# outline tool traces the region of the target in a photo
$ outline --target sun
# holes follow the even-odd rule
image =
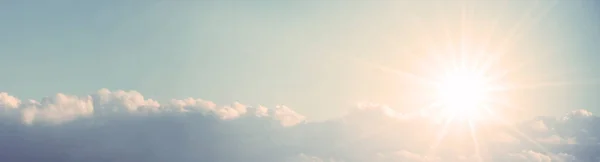
[[[471,70],[462,68],[460,69],[455,69],[446,73],[441,78],[436,88],[437,92],[437,102],[442,108],[443,113],[459,119],[464,119],[471,120],[479,118],[488,100],[488,90],[490,86],[486,81],[486,77],[474,70]]]

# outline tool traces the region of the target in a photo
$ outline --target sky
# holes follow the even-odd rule
[[[531,84],[556,80],[574,82],[593,80],[599,75],[592,70],[598,57],[594,54],[598,37],[596,3],[589,1],[562,1],[556,4],[544,1],[512,1],[451,3],[438,1],[413,2],[408,1],[358,2],[331,1],[319,2],[270,1],[248,2],[224,1],[125,1],[79,2],[72,1],[34,2],[2,1],[2,34],[1,42],[2,69],[9,69],[2,80],[1,90],[26,98],[36,99],[59,92],[82,95],[96,91],[101,88],[131,90],[139,91],[156,100],[166,101],[172,98],[199,97],[224,103],[239,101],[251,104],[277,105],[282,104],[293,106],[317,120],[330,118],[359,101],[381,102],[399,107],[414,107],[420,105],[407,97],[415,93],[405,87],[413,87],[405,79],[356,62],[355,58],[392,68],[418,74],[420,64],[429,64],[410,60],[423,57],[425,50],[451,41],[431,43],[425,40],[442,39],[444,30],[459,30],[463,8],[468,10],[465,30],[473,31],[477,41],[484,41],[489,34],[492,46],[510,50],[504,59],[505,65],[521,63],[527,65],[506,78],[524,78],[518,75],[530,75]],[[560,108],[573,104],[590,109],[599,105],[594,98],[597,86],[573,86],[566,89],[548,88],[535,92],[534,100],[556,101],[539,106],[548,108],[547,113],[556,114],[568,111]],[[546,90],[569,95],[544,95]],[[507,38],[513,33],[517,33],[515,38]],[[498,45],[508,39],[507,45]],[[570,96],[577,96],[569,99],[559,99]]]
[[[600,94],[599,50],[600,34],[599,2],[574,0],[472,1],[274,1],[175,1],[155,0],[133,1],[61,1],[0,1],[0,70],[0,117],[2,134],[0,140],[11,144],[1,146],[0,157],[11,161],[30,161],[38,158],[59,161],[116,161],[167,160],[186,161],[431,161],[590,161],[599,148],[596,129],[600,104],[596,97]],[[489,98],[502,100],[502,104],[493,104],[490,109],[500,112],[509,124],[505,125],[473,117],[464,112],[454,113],[477,125],[477,131],[463,123],[449,126],[439,122],[447,118],[430,117],[429,107],[437,89],[424,85],[452,69],[452,64],[464,60],[478,71],[489,65],[484,77],[497,76],[493,82],[507,88]],[[480,141],[476,149],[459,144],[476,140],[477,133]],[[437,147],[435,139],[448,139]],[[458,96],[467,96],[460,92],[454,92]]]

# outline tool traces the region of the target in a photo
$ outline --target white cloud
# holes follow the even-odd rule
[[[335,160],[325,160],[321,158],[313,156],[305,155],[307,154],[300,154],[297,156],[295,156],[288,159],[287,162],[335,162]]]
[[[249,107],[238,102],[223,106],[217,106],[214,102],[201,99],[185,98],[187,99],[173,99],[166,104],[162,105],[156,101],[151,99],[147,99],[140,93],[136,91],[122,91],[124,90],[111,91],[107,89],[101,89],[95,93],[84,97],[71,96],[59,93],[54,96],[45,98],[40,101],[30,100],[22,104],[18,98],[11,96],[6,93],[0,93],[0,106],[7,111],[12,110],[11,113],[16,114],[23,123],[30,124],[37,122],[59,123],[76,119],[79,117],[86,117],[91,115],[100,116],[109,116],[112,114],[142,114],[166,112],[174,113],[180,113],[197,112],[205,114],[214,114],[219,118],[225,120],[231,120],[246,114]],[[305,117],[285,106],[278,106],[273,109],[269,109],[263,106],[259,106],[255,111],[256,117],[268,117],[280,121],[281,125],[286,126],[292,126],[304,121]],[[4,116],[10,112],[3,112]]]
[[[509,156],[512,157],[511,161],[518,162],[551,162],[552,160],[552,158],[550,156],[537,152],[530,150],[524,150],[523,152],[510,154]]]
[[[507,143],[517,143],[521,142],[520,140],[513,136],[509,134],[504,132],[499,132],[501,133],[495,133],[491,135],[492,139],[494,142]]]
[[[18,108],[21,102],[20,100],[13,96],[8,95],[8,93],[2,92],[0,92],[0,109],[9,109]]]
[[[258,117],[264,117],[269,116],[269,109],[261,105],[260,105],[256,108],[255,115]]]
[[[566,115],[569,116],[577,116],[588,117],[593,115],[592,113],[584,109],[581,109],[573,111]]]
[[[245,111],[238,111],[238,109],[228,106],[224,106],[226,107],[219,108],[214,111],[221,119],[227,120],[234,119],[242,115]]]
[[[247,112],[247,106],[242,104],[238,102],[235,102],[230,105],[215,109],[216,110],[213,110],[221,119],[228,120],[237,118],[243,115]]]
[[[534,131],[543,132],[545,132],[549,130],[545,123],[541,120],[537,120],[537,121],[532,122],[531,126]]]
[[[576,142],[575,138],[564,138],[557,135],[550,135],[552,136],[545,137],[541,137],[536,140],[540,142],[542,143],[549,144],[575,144]]]
[[[94,103],[97,110],[104,112],[157,112],[160,106],[158,102],[151,99],[145,99],[143,95],[136,91],[127,91],[119,90],[112,92],[107,89],[101,89],[96,93],[91,95],[94,100]]]
[[[265,106],[251,106],[236,102],[224,105],[218,105],[211,101],[196,98],[174,99],[162,104],[146,98],[140,92],[102,89],[90,95],[74,96],[60,93],[37,101],[19,99],[6,93],[0,93],[0,117],[3,124],[0,129],[0,150],[9,150],[0,154],[0,159],[9,158],[15,161],[38,161],[36,158],[58,161],[110,161],[115,158],[130,161],[285,161],[433,161],[467,162],[478,161],[474,153],[471,132],[460,129],[460,125],[450,125],[447,132],[441,137],[443,125],[421,114],[400,113],[387,106],[379,104],[362,104],[342,117],[318,122],[308,122],[304,116],[285,106],[280,105],[269,108]],[[486,161],[559,161],[572,162],[600,157],[600,146],[596,140],[600,138],[600,119],[585,110],[577,110],[558,117],[542,117],[512,126],[516,131],[498,125],[488,124],[477,125],[477,140],[483,153],[480,157]],[[434,148],[430,146],[437,139],[440,143]],[[436,154],[425,154],[434,150]],[[20,152],[32,153],[26,156]]]
[[[23,102],[15,97],[11,96],[6,93],[0,93],[0,104],[4,109],[1,116],[11,119],[15,119],[26,124],[41,123],[58,124],[67,121],[73,120],[79,117],[86,117],[94,114],[94,108],[92,98],[89,96],[80,97],[67,95],[59,93],[51,97],[44,98],[40,101],[30,100]]]
[[[552,162],[556,161],[561,162],[574,162],[578,161],[577,158],[572,155],[564,153],[552,154],[545,154],[538,152],[530,150],[523,150],[522,152],[518,153],[513,153],[509,154],[511,161],[518,162]]]
[[[172,108],[176,111],[187,112],[193,111],[200,112],[206,112],[213,111],[216,109],[217,105],[211,101],[207,101],[202,99],[198,99],[189,98],[181,100],[173,99],[171,100],[168,106]]]
[[[380,158],[379,160],[384,161],[396,161],[415,162],[439,162],[443,161],[440,158],[436,157],[431,157],[418,154],[410,152],[405,150],[401,150],[390,154],[384,155],[386,154],[379,154]]]
[[[47,122],[55,124],[67,121],[73,120],[79,117],[86,117],[94,114],[94,108],[92,99],[89,95],[84,97],[70,96],[59,93],[52,97],[45,98],[39,103],[32,102],[21,107],[22,111],[22,119],[24,123],[31,124],[35,122]]]
[[[557,161],[566,162],[575,162],[579,160],[574,156],[569,154],[564,153],[560,153],[556,155],[555,158]]]
[[[280,105],[281,106],[276,106],[276,107],[273,112],[273,118],[280,121],[281,125],[286,126],[290,126],[295,125],[305,120],[305,118],[304,116],[297,113],[291,109],[286,106]]]
[[[583,109],[578,109],[580,110],[576,110],[572,111],[565,115],[562,119],[566,121],[567,120],[575,120],[590,117],[594,115],[592,113],[588,111]]]

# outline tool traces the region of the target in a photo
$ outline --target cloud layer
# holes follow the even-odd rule
[[[376,104],[363,104],[339,118],[316,122],[310,122],[302,115],[283,105],[272,107],[245,105],[237,102],[226,105],[219,105],[207,100],[190,98],[171,100],[164,104],[147,98],[135,91],[112,91],[103,89],[87,96],[74,96],[60,93],[40,100],[23,100],[0,91],[0,114],[1,119],[0,138],[0,161],[7,161],[158,161],[216,161],[306,162],[325,161],[370,162],[374,161],[441,162],[471,162],[482,161],[505,162],[598,161],[600,156],[600,118],[585,110],[576,110],[559,117],[539,117],[511,124],[488,122],[477,123],[472,127],[463,122],[454,122],[448,125],[424,114],[415,115],[399,113],[388,107]]]

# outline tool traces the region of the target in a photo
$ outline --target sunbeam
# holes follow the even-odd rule
[[[470,119],[468,122],[470,130],[471,136],[472,138],[475,151],[476,159],[477,157],[478,162],[482,162],[483,160],[480,150],[480,148],[478,140],[476,135],[476,131],[473,123]]]
[[[423,84],[431,86],[431,85],[435,85],[435,83],[423,77],[416,75],[412,73],[402,71],[394,69],[381,65],[375,63],[369,62],[363,59],[356,57],[340,55],[343,57],[347,59],[351,59],[353,62],[365,65],[371,68],[375,68],[382,71],[383,72],[391,73],[397,76],[402,78],[406,78],[413,82],[417,84]]]
[[[442,33],[428,32],[424,29],[425,23],[417,16],[412,16],[410,25],[414,25],[421,34],[417,47],[426,49],[423,53],[409,52],[400,53],[414,57],[420,55],[427,61],[417,66],[432,74],[423,74],[414,69],[394,69],[356,57],[347,55],[341,55],[336,58],[343,58],[359,64],[398,76],[400,80],[407,80],[419,85],[424,85],[433,90],[427,100],[431,102],[431,106],[426,111],[436,113],[436,117],[441,118],[443,122],[439,128],[427,151],[427,155],[435,155],[438,149],[452,127],[457,124],[468,125],[477,161],[483,161],[482,147],[477,136],[476,125],[481,122],[489,123],[499,121],[505,125],[503,117],[502,109],[511,110],[517,108],[510,101],[510,94],[520,90],[585,85],[595,85],[600,84],[600,80],[570,81],[556,81],[540,82],[533,84],[518,83],[518,77],[512,76],[530,68],[531,64],[528,60],[518,59],[508,61],[507,55],[513,51],[516,45],[537,23],[545,18],[548,14],[560,1],[556,0],[544,5],[538,3],[528,8],[518,21],[509,28],[502,28],[499,21],[504,15],[496,13],[490,27],[482,33],[475,19],[475,13],[472,6],[463,1],[460,5],[460,11],[458,19],[458,30],[452,28],[448,17],[439,11],[441,24],[438,30]],[[546,148],[512,127],[509,129],[546,152]],[[499,42],[495,41],[497,37],[500,37]]]
[[[494,91],[510,91],[527,90],[531,90],[543,88],[562,87],[571,86],[569,87],[576,86],[583,86],[596,85],[600,85],[600,79],[588,79],[590,80],[580,81],[554,81],[542,82],[531,84],[526,84],[508,85],[508,86],[492,88],[491,90]]]
[[[499,60],[503,58],[506,54],[510,52],[512,48],[509,47],[516,44],[521,40],[521,36],[532,27],[539,21],[543,19],[551,10],[553,8],[559,3],[559,0],[554,0],[550,5],[543,9],[537,16],[533,16],[535,11],[538,6],[537,3],[529,11],[525,13],[524,17],[519,21],[515,25],[509,33],[499,44],[496,55],[493,59],[489,61],[486,67],[490,67]],[[531,24],[523,25],[525,23],[529,23]]]
[[[533,144],[539,149],[543,151],[545,153],[549,153],[549,150],[538,142],[533,139],[513,126],[513,124],[508,122],[508,121],[501,116],[494,116],[495,120],[499,122],[499,124],[500,124],[511,131],[511,133],[515,133],[522,138],[526,139],[529,142]]]
[[[454,116],[449,116],[451,117],[446,118],[444,122],[442,128],[441,126],[441,131],[436,134],[436,137],[433,142],[430,146],[427,154],[425,155],[434,155],[436,150],[435,150],[439,145],[445,137],[448,131],[448,129],[450,125],[454,118]]]

